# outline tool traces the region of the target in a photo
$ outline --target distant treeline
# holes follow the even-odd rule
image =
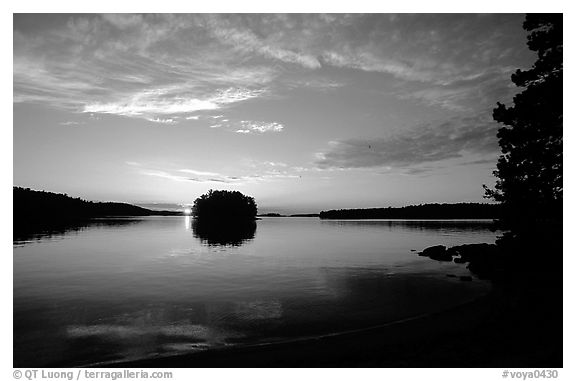
[[[50,220],[57,220],[80,219],[111,216],[138,216],[161,215],[178,215],[183,214],[178,212],[160,211],[155,211],[124,203],[106,202],[95,202],[83,200],[79,198],[73,198],[65,194],[32,190],[28,188],[13,187],[13,204],[14,222],[28,222],[35,219]]]
[[[278,213],[268,213],[264,214],[258,215],[258,217],[319,217],[319,213],[315,213],[297,214],[285,215]]]
[[[322,219],[495,219],[500,217],[500,205],[496,204],[470,203],[440,204],[435,203],[433,204],[424,204],[401,207],[376,208],[364,209],[346,209],[322,211],[319,216]]]

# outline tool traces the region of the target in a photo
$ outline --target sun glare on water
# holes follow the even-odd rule
[[[189,208],[185,208],[184,210],[184,214],[186,215],[190,215],[192,214],[192,210]]]

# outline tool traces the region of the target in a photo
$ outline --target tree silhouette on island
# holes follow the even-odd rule
[[[209,190],[207,193],[200,196],[194,202],[192,210],[192,214],[195,218],[205,220],[247,220],[254,221],[257,214],[257,206],[253,197],[243,195],[242,193],[237,191],[217,190]]]
[[[194,202],[191,214],[195,217],[192,226],[194,235],[204,243],[211,246],[240,246],[245,242],[254,238],[256,230],[256,224],[257,206],[253,197],[247,196],[238,191],[214,190],[209,190],[207,193],[197,198]]]

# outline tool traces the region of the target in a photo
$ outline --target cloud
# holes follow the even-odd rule
[[[185,168],[186,169],[172,170],[145,169],[139,171],[140,174],[148,176],[152,176],[166,179],[179,182],[190,182],[213,183],[213,182],[220,183],[241,183],[252,179],[248,176],[241,177],[224,175],[214,172],[202,171]],[[183,173],[190,176],[180,175]]]
[[[266,89],[258,89],[236,88],[219,89],[216,94],[210,97],[210,101],[216,104],[221,105],[239,102],[245,101],[250,99],[259,97],[266,93]]]
[[[323,62],[336,67],[356,69],[362,71],[387,73],[399,78],[414,81],[430,82],[438,78],[438,72],[434,70],[422,68],[413,62],[402,62],[387,58],[377,56],[367,50],[363,51],[357,48],[356,52],[349,54],[343,54],[332,51],[325,52],[322,56]]]
[[[208,121],[214,124],[209,124],[209,128],[217,128],[241,134],[260,134],[274,132],[283,132],[285,127],[282,123],[276,122],[253,121],[247,120],[224,119],[222,115],[198,115],[194,117],[188,117],[185,119],[202,120]]]
[[[327,169],[334,168],[369,168],[385,166],[396,167],[404,167],[461,157],[466,153],[493,154],[498,151],[496,136],[497,124],[487,118],[480,116],[473,117],[456,117],[446,121],[422,125],[407,132],[377,139],[351,139],[331,142],[330,147],[327,151],[317,153],[316,164],[319,168]]]
[[[431,106],[437,106],[450,111],[463,112],[470,112],[482,108],[489,109],[494,107],[495,101],[506,102],[510,101],[517,90],[509,86],[509,77],[516,70],[511,67],[502,67],[498,68],[494,68],[480,72],[475,75],[453,82],[449,84],[439,85],[420,86],[415,88],[409,86],[395,93],[401,99],[415,99]]]
[[[116,27],[120,29],[125,29],[137,26],[143,24],[143,15],[125,14],[103,14],[102,18],[110,23]]]
[[[481,165],[490,164],[490,165],[495,167],[497,163],[498,159],[495,155],[494,157],[483,159],[479,159],[465,162],[460,165]]]
[[[285,168],[289,165],[283,162],[278,162],[266,161],[261,164],[272,167],[280,167]]]
[[[180,182],[217,183],[221,183],[241,185],[249,183],[280,180],[287,179],[300,178],[301,174],[295,169],[284,163],[276,162],[250,162],[247,169],[238,169],[234,175],[226,174],[217,172],[200,170],[188,168],[172,169],[159,166],[154,166],[144,165],[137,162],[127,161],[126,164],[138,168],[136,172],[142,175],[156,177],[173,181]]]
[[[220,174],[213,172],[201,171],[190,169],[180,169],[177,171],[184,173],[186,173],[199,176],[221,176]]]
[[[63,109],[71,110],[75,110],[79,99],[85,98],[84,94],[97,92],[102,89],[98,83],[92,78],[83,79],[66,71],[65,66],[58,70],[54,70],[46,64],[27,57],[22,57],[15,55],[14,60],[13,78],[14,86],[14,103],[26,102],[31,103],[47,103],[55,105]]]
[[[173,118],[161,118],[156,117],[152,118],[146,118],[146,120],[147,120],[154,123],[167,124],[177,124],[178,122]]]
[[[177,117],[196,119],[197,113],[239,107],[249,101],[284,95],[296,86],[324,91],[336,91],[351,78],[350,73],[370,72],[373,78],[388,78],[395,96],[454,112],[475,110],[511,94],[501,84],[512,68],[520,67],[526,60],[525,35],[521,28],[522,15],[416,15],[354,14],[350,15],[250,14],[109,14],[105,15],[60,15],[60,22],[42,23],[43,19],[52,16],[16,15],[14,19],[13,79],[15,103],[39,103],[70,111],[115,115],[164,123],[178,123]],[[278,126],[264,131],[257,128],[238,126],[232,130],[241,133],[279,131]],[[24,21],[29,17],[35,17],[37,22]]]
[[[425,174],[432,171],[436,169],[437,168],[427,167],[420,167],[418,168],[408,168],[404,170],[404,174],[409,175],[416,175]]]
[[[240,121],[239,126],[240,124],[241,128],[236,130],[237,133],[248,134],[255,133],[278,132],[283,132],[284,127],[281,123],[273,122],[264,122],[244,121]]]
[[[176,175],[163,171],[147,170],[143,170],[139,173],[143,175],[157,177],[167,179],[174,181],[182,182],[187,181],[192,181],[194,180],[188,177]]]
[[[153,119],[154,117],[149,115],[169,115],[199,111],[204,110],[213,110],[219,108],[217,104],[208,100],[192,99],[165,99],[147,94],[135,94],[129,100],[116,102],[89,104],[85,106],[83,111],[89,113],[99,113],[112,114],[124,116],[140,116],[146,119]]]
[[[65,126],[80,125],[85,124],[84,122],[72,121],[64,121],[66,122],[61,122],[58,124]]]
[[[329,79],[317,78],[309,78],[305,79],[296,79],[286,82],[286,85],[291,88],[308,88],[324,92],[331,91],[340,88],[344,87],[346,85],[344,82],[340,82],[333,80]]]
[[[237,24],[233,26],[233,20],[217,17],[211,17],[209,20],[210,30],[215,37],[223,44],[231,45],[235,50],[246,53],[250,52],[287,63],[297,64],[309,69],[316,69],[321,67],[320,61],[313,55],[304,53],[291,49],[282,48],[278,43],[270,43],[260,38],[251,30],[245,27]]]
[[[275,77],[276,69],[260,64],[248,65],[238,64],[237,59],[230,51],[215,46],[213,42],[202,37],[194,38],[203,34],[202,16],[112,14],[106,15],[63,16],[67,21],[35,35],[29,31],[20,32],[17,17],[14,34],[14,103],[41,103],[69,111],[108,114],[145,119],[159,123],[175,123],[175,116],[209,110],[222,109],[250,99],[264,96],[267,90],[264,86]]]
[[[127,99],[122,99],[114,102],[89,104],[84,106],[83,112],[88,113],[97,113],[112,114],[124,116],[141,117],[153,122],[174,124],[178,122],[173,118],[160,118],[158,115],[172,116],[203,111],[216,110],[230,104],[247,100],[260,96],[265,91],[261,89],[255,90],[236,88],[219,89],[214,94],[202,99],[196,98],[192,95],[183,94],[179,93],[180,88],[170,88],[147,90],[137,93],[129,95]]]

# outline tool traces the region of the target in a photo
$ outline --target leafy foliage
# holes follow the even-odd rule
[[[257,206],[253,197],[246,196],[237,191],[215,190],[210,190],[195,200],[192,210],[193,215],[198,218],[207,219],[229,218],[238,219],[254,219],[257,214]]]
[[[563,66],[562,14],[528,14],[523,25],[528,32],[528,48],[538,53],[538,58],[529,70],[517,70],[512,76],[512,82],[525,90],[514,97],[514,105],[507,107],[499,102],[493,113],[494,120],[505,125],[497,131],[502,154],[499,159],[494,174],[497,178],[495,189],[486,188],[486,196],[502,203],[504,208],[504,224],[512,230],[521,228],[537,221],[560,221],[562,217],[562,194],[563,190],[562,173],[563,125],[562,90]]]

